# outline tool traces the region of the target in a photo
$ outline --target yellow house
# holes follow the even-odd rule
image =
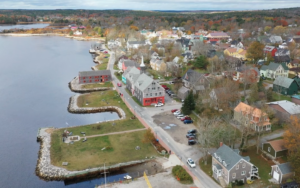
[[[244,60],[250,60],[246,58],[246,55],[247,51],[241,48],[230,47],[224,50],[224,55],[226,56],[230,56]]]
[[[161,59],[157,58],[152,58],[150,61],[150,65],[152,69],[157,71],[164,72],[166,71],[166,67],[167,67],[165,62]]]

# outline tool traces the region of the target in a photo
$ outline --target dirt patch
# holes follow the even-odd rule
[[[195,129],[195,126],[192,124],[184,124],[181,120],[176,118],[171,112],[166,112],[153,116],[154,122],[155,123],[159,126],[163,128],[176,142],[183,144],[188,145],[187,142],[186,134],[188,130],[193,129]]]
[[[143,174],[145,170],[147,175],[153,175],[157,173],[164,172],[164,170],[162,166],[162,164],[155,160],[151,161],[138,165],[122,169],[126,172],[130,174],[139,173],[139,175]]]

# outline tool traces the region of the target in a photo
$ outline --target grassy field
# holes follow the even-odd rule
[[[114,64],[113,69],[115,70],[119,70],[118,65],[116,64]]]
[[[56,132],[52,134],[51,161],[53,165],[62,167],[62,162],[67,162],[70,164],[64,168],[71,170],[83,170],[88,168],[97,167],[103,166],[104,162],[108,166],[119,163],[124,162],[129,162],[129,161],[145,159],[145,158],[158,155],[155,149],[151,144],[142,142],[143,136],[145,131],[134,132],[130,133],[90,138],[85,142],[79,141],[72,144],[66,144],[62,142],[61,136],[57,130]],[[135,150],[135,146],[140,146],[141,150]],[[105,146],[108,149],[102,150]]]
[[[121,81],[122,81],[122,74],[119,74],[116,72],[114,73],[118,80]]]
[[[108,63],[106,62],[107,63],[102,62],[101,64],[96,65],[96,68],[99,70],[106,70],[107,68]]]
[[[163,78],[165,77],[161,75],[158,71],[151,69],[147,69],[147,72],[151,74],[153,77],[153,79],[158,79],[158,77]]]
[[[81,88],[84,89],[89,89],[103,87],[113,87],[113,84],[110,82],[106,82],[104,83],[99,83],[87,84],[81,85]]]
[[[285,100],[290,101],[291,101],[291,97],[289,96],[279,94],[275,92],[272,93],[273,101]]]

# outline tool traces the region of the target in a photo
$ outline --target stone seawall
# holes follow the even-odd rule
[[[38,139],[40,143],[40,149],[38,155],[38,159],[36,169],[36,175],[45,180],[49,181],[74,180],[84,179],[88,178],[95,177],[100,173],[104,171],[104,167],[103,166],[95,168],[86,169],[79,171],[69,171],[63,168],[55,166],[51,164],[50,152],[51,142],[51,134],[46,131],[48,129],[55,129],[53,128],[41,128],[38,132]],[[153,158],[148,158],[150,159],[139,160],[122,163],[117,164],[109,166],[108,165],[105,169],[105,171],[109,171],[111,172],[120,170],[122,168],[136,165],[141,164],[150,160],[153,160]]]
[[[69,83],[68,85],[71,91],[78,93],[84,93],[96,91],[103,91],[112,89],[112,87],[102,87],[87,89],[82,89],[80,84],[77,83],[79,83],[78,76],[76,77],[70,82]]]
[[[71,113],[80,114],[90,113],[107,112],[115,112],[119,114],[120,119],[124,119],[126,118],[126,114],[125,113],[121,108],[114,106],[95,107],[83,107],[85,108],[79,107],[77,105],[77,100],[80,95],[78,94],[76,95],[71,97],[69,103],[68,107],[68,111]]]

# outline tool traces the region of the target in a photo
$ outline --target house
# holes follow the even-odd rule
[[[260,73],[262,77],[264,77],[274,79],[278,77],[278,76],[287,77],[288,77],[289,71],[289,70],[285,63],[280,63],[282,64],[272,62],[268,65],[263,65],[260,70]]]
[[[236,40],[234,40],[230,42],[231,46],[231,47],[238,48],[244,48],[244,47],[243,43]]]
[[[178,90],[177,97],[181,99],[182,100],[183,100],[187,97],[189,93],[189,89],[183,86],[180,86],[182,87]]]
[[[181,37],[181,38],[176,40],[176,44],[180,44],[183,51],[190,50],[191,50],[192,46],[190,43],[190,39],[188,39],[185,37]]]
[[[274,56],[274,62],[277,63],[283,63],[287,64],[290,63],[291,60],[289,55],[285,55],[283,56]]]
[[[232,93],[230,90],[230,88],[221,87],[219,88],[215,88],[209,93],[211,104],[219,109],[232,108],[236,107],[239,103],[240,101],[240,97],[238,92],[236,93]]]
[[[165,91],[163,87],[157,82],[147,75],[143,73],[144,74],[140,74],[134,83],[134,90],[131,90],[133,96],[135,96],[140,102],[143,106],[148,106],[159,102],[164,103],[165,101]]]
[[[122,65],[124,61],[124,60],[128,60],[129,58],[127,56],[123,55],[120,57],[119,58],[118,65],[118,69],[121,70],[122,69]]]
[[[281,36],[277,36],[273,35],[269,37],[269,42],[273,44],[278,43],[276,44],[281,44],[283,41]]]
[[[278,139],[280,140],[275,140],[266,142],[262,144],[262,151],[273,159],[275,159],[281,157],[286,156],[288,151],[287,148],[283,145],[285,145],[285,143],[283,139]]]
[[[224,51],[224,55],[226,56],[230,56],[244,60],[247,60],[246,55],[247,51],[241,48],[230,47],[225,50]]]
[[[296,68],[300,67],[300,60],[298,59],[294,59],[294,60],[288,63],[287,65],[290,70],[292,68]]]
[[[268,115],[260,110],[260,109],[253,107],[250,106],[242,102],[240,102],[234,109],[234,120],[235,120],[240,123],[248,125],[254,130],[257,132],[264,131],[270,131],[271,129],[271,124],[269,120]]]
[[[180,54],[184,57],[183,62],[187,63],[189,61],[193,59],[193,55],[192,52],[186,51],[186,52],[182,54]]]
[[[280,101],[270,102],[266,104],[275,112],[276,116],[281,122],[285,122],[289,121],[291,116],[296,116],[300,114],[300,105],[298,105],[292,102],[285,100],[281,100],[283,101]],[[294,97],[296,97],[295,95]]]
[[[169,62],[166,62],[166,69],[165,76],[168,77],[172,76],[174,72],[176,74],[178,71],[180,67],[180,65],[179,65],[173,61]]]
[[[74,35],[80,36],[81,34],[82,36],[82,32],[78,30],[77,29],[74,33]]]
[[[122,62],[122,69],[125,73],[125,71],[128,67],[133,66],[140,70],[140,65],[136,62],[132,60],[121,59],[123,60],[121,60]]]
[[[136,49],[142,46],[145,46],[146,44],[146,42],[144,41],[128,41],[127,44],[127,48],[128,50],[132,49]]]
[[[216,152],[212,153],[212,170],[214,179],[219,182],[224,186],[223,184],[229,185],[228,184],[237,180],[241,180],[245,183],[246,181],[252,177],[258,177],[258,168],[251,163],[249,157],[244,157],[239,154],[240,151],[237,149],[232,149],[226,145],[221,143],[219,148],[218,148]]]
[[[163,59],[159,57],[155,57],[157,58],[151,58],[150,63],[150,65],[152,69],[157,71],[164,72],[167,70],[167,66]]]
[[[281,48],[277,48],[277,51],[275,52],[275,56],[290,56],[290,51],[287,49]]]
[[[293,95],[297,93],[299,88],[299,87],[295,80],[286,77],[278,76],[273,83],[273,91],[276,92],[280,93],[284,95]]]
[[[272,56],[273,57],[274,57],[277,50],[278,49],[274,46],[270,46],[266,45],[263,50],[266,56],[269,52]]]
[[[283,183],[287,181],[289,179],[293,178],[295,175],[295,173],[292,168],[290,163],[288,162],[289,163],[285,163],[271,166],[271,176],[279,183]]]
[[[111,81],[111,71],[109,70],[98,70],[96,71],[85,71],[79,72],[79,84],[97,83],[106,82]]]
[[[122,75],[122,81],[125,85],[126,84],[126,80],[127,76],[132,75],[139,75],[141,71],[135,67],[133,65],[132,67],[128,67],[124,72]]]
[[[226,33],[222,32],[212,32],[205,36],[206,37],[208,41],[210,41],[214,39],[219,40],[227,40],[231,37]]]
[[[246,82],[251,83],[255,83],[259,82],[260,78],[260,72],[257,67],[248,66],[244,65],[237,67],[237,71],[236,75],[233,76],[233,80],[241,83]]]
[[[205,88],[209,86],[209,82],[205,75],[191,69],[189,69],[182,78],[183,84],[186,88],[192,89],[196,86],[201,85],[203,85]]]
[[[292,102],[298,105],[300,105],[300,95],[294,95],[290,96],[292,97]]]
[[[235,70],[236,70],[244,64],[244,63],[245,62],[240,59],[235,57],[229,56],[225,56],[225,61],[228,65],[229,67]]]

